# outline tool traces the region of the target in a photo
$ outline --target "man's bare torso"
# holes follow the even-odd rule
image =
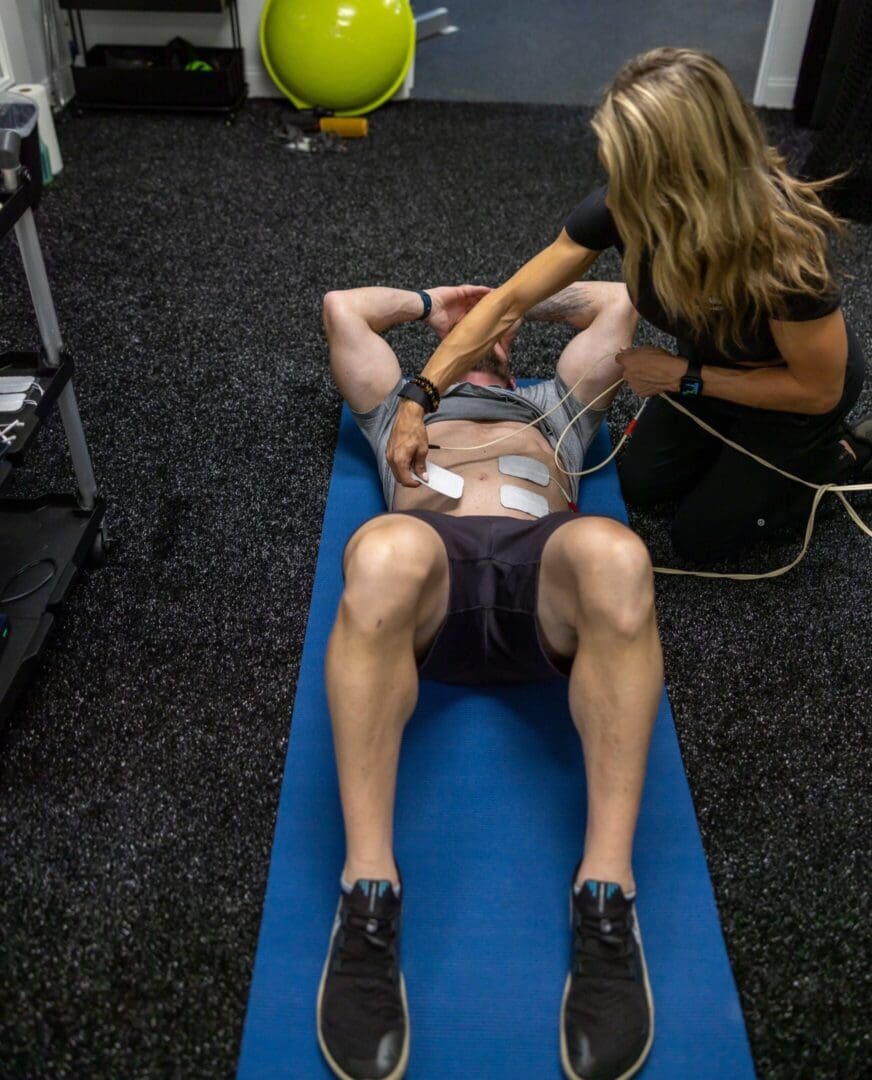
[[[456,515],[498,515],[531,520],[530,514],[504,507],[500,500],[500,487],[509,484],[545,497],[552,512],[567,510],[567,502],[558,484],[569,491],[572,481],[561,474],[555,465],[552,447],[539,431],[516,421],[488,421],[453,420],[435,421],[427,426],[428,441],[441,447],[478,445],[515,431],[519,434],[484,449],[471,451],[443,449],[431,449],[429,460],[464,477],[464,489],[460,500],[451,499],[422,485],[414,488],[397,485],[392,509],[397,510],[426,509]],[[547,488],[519,477],[505,475],[500,472],[498,463],[500,455],[519,455],[532,458],[547,465],[552,480]]]

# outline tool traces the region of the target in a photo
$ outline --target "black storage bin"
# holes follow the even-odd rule
[[[230,122],[244,102],[247,94],[237,0],[60,0],[60,5],[70,11],[70,24],[75,52],[84,56],[85,66],[73,66],[77,109],[87,107],[194,110],[224,112]],[[181,38],[175,38],[165,46],[99,44],[88,48],[82,10],[119,11],[140,11],[228,15],[232,48],[196,47]],[[212,71],[187,70],[187,65],[196,59],[212,66]]]
[[[232,109],[239,106],[244,98],[245,90],[242,50],[233,48],[197,48],[197,56],[212,65],[213,71],[188,71],[166,67],[166,51],[162,47],[110,45],[97,44],[88,50],[86,67],[73,67],[77,101],[81,105],[117,107],[216,109]],[[112,60],[132,66],[108,66]]]

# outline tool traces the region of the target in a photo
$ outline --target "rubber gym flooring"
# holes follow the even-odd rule
[[[231,1077],[235,1068],[259,923],[297,671],[341,405],[328,378],[319,307],[325,290],[367,284],[422,287],[465,280],[497,283],[554,236],[567,212],[596,180],[588,111],[571,108],[407,103],[378,113],[370,137],[338,153],[290,153],[273,136],[279,105],[249,104],[234,128],[208,117],[90,115],[60,121],[66,170],[44,199],[37,221],[62,327],[77,362],[76,388],[115,542],[108,564],[77,588],[36,681],[0,740],[0,1075],[6,1077]],[[859,1078],[868,1068],[868,767],[872,544],[837,510],[819,524],[807,559],[786,577],[755,584],[660,577],[657,602],[671,702],[758,1072],[766,1078]],[[872,357],[872,227],[852,226],[843,252],[850,269],[844,308]],[[0,347],[29,347],[36,336],[17,253],[11,241],[3,248]],[[63,440],[55,423],[13,482],[21,494],[73,489]],[[519,338],[517,374],[547,377],[568,331],[535,324]],[[422,365],[435,343],[424,327],[390,332],[408,373]],[[662,516],[632,516],[660,564],[674,565]],[[741,569],[767,569],[790,560],[797,544],[787,541],[742,559]],[[801,149],[784,116],[771,114],[772,138]],[[596,276],[618,279],[620,264],[613,252],[596,263]],[[620,430],[633,409],[626,394],[612,412],[613,432]],[[871,379],[858,412],[872,408]],[[644,326],[638,340],[663,342]]]

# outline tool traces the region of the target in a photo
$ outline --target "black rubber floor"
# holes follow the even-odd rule
[[[4,1077],[231,1077],[238,1052],[339,406],[328,379],[318,308],[326,289],[373,283],[421,287],[467,280],[497,283],[548,241],[593,180],[593,146],[583,111],[562,108],[408,103],[377,114],[370,137],[339,154],[287,152],[270,134],[279,106],[255,102],[231,129],[212,118],[108,115],[64,119],[60,133],[67,168],[39,212],[39,227],[62,326],[78,361],[77,390],[116,544],[108,565],[77,589],[39,677],[0,743],[0,1074]],[[758,584],[660,578],[658,604],[672,703],[759,1074],[771,1078],[861,1077],[868,1067],[868,767],[872,546],[839,512],[821,524],[806,562],[785,578]],[[855,276],[846,288],[846,309],[872,357],[872,228],[853,228],[847,248]],[[35,332],[16,251],[10,241],[3,248],[0,346],[31,345]],[[20,493],[72,487],[63,441],[55,423],[14,483]],[[535,325],[519,341],[519,374],[547,375],[565,333]],[[391,333],[409,371],[423,363],[434,344],[426,329],[411,326]],[[633,519],[661,561],[671,560],[661,520]],[[755,554],[745,567],[778,566],[793,548]],[[614,254],[602,257],[596,274],[615,279],[621,270]],[[615,411],[616,427],[631,409],[626,397]]]

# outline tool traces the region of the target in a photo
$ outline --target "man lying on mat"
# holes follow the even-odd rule
[[[501,684],[556,677],[568,678],[569,709],[583,744],[589,807],[582,855],[573,879],[571,956],[559,1021],[562,1064],[572,1080],[629,1077],[642,1065],[653,1039],[653,1009],[635,911],[631,853],[652,727],[661,691],[662,659],[654,612],[652,569],[645,545],[617,520],[574,513],[578,480],[555,467],[554,446],[571,418],[622,376],[613,355],[632,343],[637,317],[623,284],[576,283],[529,312],[526,318],[568,322],[580,331],[560,354],[555,379],[517,390],[509,368],[510,338],[443,395],[437,411],[429,416],[428,486],[398,487],[384,455],[400,396],[408,392],[395,353],[379,335],[393,325],[423,319],[443,338],[489,289],[468,285],[419,291],[365,288],[326,294],[324,316],[333,377],[376,455],[389,512],[371,519],[350,538],[343,556],[345,584],[325,663],[346,838],[339,905],[318,996],[318,1042],[334,1074],[346,1078],[400,1078],[408,1065],[410,1026],[398,952],[402,886],[392,847],[394,798],[402,732],[415,706],[420,677],[466,684]],[[573,425],[559,449],[565,471],[578,472],[608,402],[602,399]],[[574,394],[550,416],[543,418],[574,385]]]

